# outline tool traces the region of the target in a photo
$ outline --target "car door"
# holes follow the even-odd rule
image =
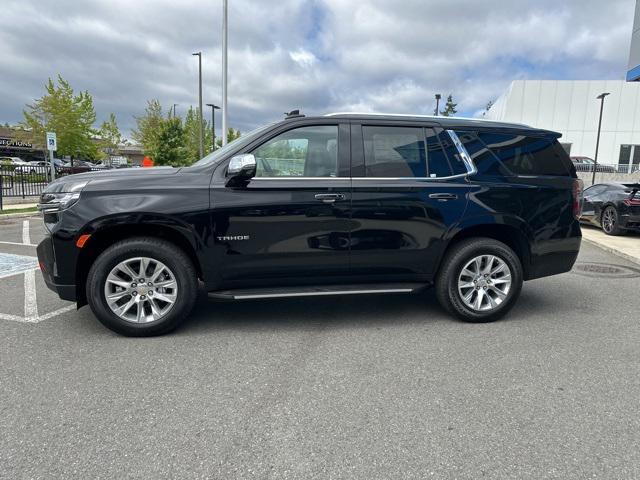
[[[591,222],[599,225],[599,221],[604,200],[603,195],[607,189],[606,185],[595,185],[586,189],[583,193],[583,202],[581,220]]]
[[[444,149],[443,140],[452,145],[452,140],[448,133],[435,125],[388,122],[352,123],[352,166],[353,170],[351,252],[352,274],[382,281],[430,278],[437,267],[445,245],[445,236],[449,229],[460,220],[465,210],[469,186],[464,175],[457,175]]]
[[[287,123],[266,135],[264,139],[247,147],[243,153],[252,153],[256,159],[256,175],[240,188],[231,188],[225,185],[223,179],[214,180],[212,188],[212,221],[216,260],[221,282],[227,285],[276,285],[291,282],[312,284],[316,282],[338,280],[349,272],[349,222],[350,200],[349,157],[349,122],[337,120],[322,122],[307,121]]]

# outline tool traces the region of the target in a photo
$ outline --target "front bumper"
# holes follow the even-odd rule
[[[51,236],[46,236],[37,247],[37,255],[40,267],[45,283],[49,289],[57,293],[61,299],[69,301],[76,301],[76,285],[59,283],[55,280],[58,275],[58,266],[55,261],[54,246]]]

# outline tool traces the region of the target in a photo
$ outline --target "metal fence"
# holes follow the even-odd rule
[[[15,197],[23,198],[28,197],[39,196],[50,181],[50,166],[40,164],[4,165],[0,165],[0,197],[10,198]],[[55,174],[56,178],[63,176],[91,171],[99,171],[107,169],[105,168],[91,168],[84,166],[75,166],[71,167],[61,166],[55,168]]]
[[[596,173],[602,173],[631,174],[640,172],[640,165],[636,164],[603,164],[599,163],[596,167]],[[574,163],[577,172],[594,172],[594,164],[578,163]]]

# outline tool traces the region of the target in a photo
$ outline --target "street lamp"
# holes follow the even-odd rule
[[[597,134],[596,146],[595,151],[593,171],[592,180],[592,185],[595,184],[595,178],[597,169],[598,161],[598,155],[599,145],[601,130],[602,118],[603,112],[604,100],[606,96],[610,95],[610,93],[606,92],[601,94],[596,97],[597,99],[601,100],[599,119]]]
[[[441,94],[437,93],[439,94],[435,94],[436,103],[435,116],[438,116],[439,114],[439,102],[441,98]]]
[[[216,147],[215,140],[215,111],[216,109],[220,109],[220,107],[216,105],[211,103],[208,103],[205,105],[211,107],[211,118],[212,124],[211,122],[212,134],[212,151],[215,151]]]
[[[198,117],[199,121],[199,150],[200,158],[204,158],[204,152],[203,129],[203,115],[202,108],[203,110],[202,97],[202,52],[197,52],[192,54],[194,56],[198,56],[199,68],[199,113]]]

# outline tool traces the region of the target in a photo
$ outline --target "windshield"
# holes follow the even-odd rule
[[[266,130],[270,128],[273,124],[268,124],[268,125],[260,127],[236,139],[224,146],[212,152],[195,163],[191,166],[201,166],[215,164],[225,157],[228,152],[233,149],[240,148],[249,144],[259,136]]]

